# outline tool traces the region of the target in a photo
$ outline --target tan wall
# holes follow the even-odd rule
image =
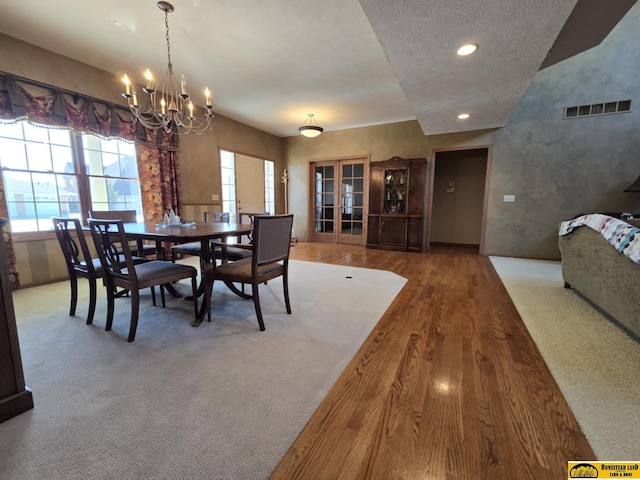
[[[492,148],[484,243],[485,254],[534,258],[559,259],[557,227],[559,222],[585,212],[640,212],[640,195],[622,192],[638,175],[637,153],[639,148],[640,109],[634,108],[626,114],[567,120],[562,119],[562,107],[631,98],[635,106],[640,63],[637,53],[640,6],[633,8],[600,45],[538,72],[506,126],[498,129],[426,137],[416,121],[327,132],[314,139],[299,136],[281,139],[217,115],[214,121],[214,131],[202,137],[188,136],[181,138],[181,163],[184,203],[198,205],[211,203],[211,194],[219,190],[218,147],[275,161],[277,177],[285,167],[289,169],[289,211],[295,215],[294,232],[301,241],[308,239],[309,183],[308,161],[368,155],[373,163],[396,155],[406,158],[424,157],[431,160],[434,150],[483,146]],[[125,102],[120,95],[121,83],[118,77],[4,36],[0,35],[0,70],[6,71],[114,102]],[[19,264],[29,265],[27,249],[21,246]],[[276,190],[277,211],[283,211],[282,188]],[[516,195],[516,202],[505,204],[503,195]]]
[[[433,149],[442,149],[452,147],[485,146],[490,143],[492,129],[488,130],[446,135],[428,136],[424,135],[417,121],[411,121],[391,124],[351,129],[333,132],[326,132],[315,138],[308,138],[300,136],[285,138],[284,142],[290,176],[289,191],[289,211],[294,214],[294,230],[296,237],[302,240],[308,240],[309,236],[308,226],[309,196],[308,192],[309,178],[308,162],[317,160],[370,155],[371,162],[382,161],[395,156],[406,158],[426,158],[431,160]]]
[[[309,209],[307,164],[311,160],[369,154],[372,162],[395,156],[432,158],[432,151],[482,146],[490,148],[486,218],[482,242],[484,254],[531,258],[559,259],[558,224],[581,213],[604,212],[640,212],[640,195],[623,191],[638,175],[638,152],[640,148],[640,110],[637,106],[624,114],[604,115],[566,120],[563,116],[563,107],[629,99],[636,105],[640,64],[637,48],[640,37],[640,4],[637,4],[598,46],[538,72],[505,126],[499,129],[446,135],[426,136],[415,121],[332,132],[328,131],[316,138],[291,137],[284,140],[288,168],[291,174],[290,191],[290,209],[296,216],[294,228],[298,239],[309,238],[306,219]],[[515,196],[515,202],[504,202],[505,195]]]
[[[277,178],[285,167],[280,138],[258,130],[222,116],[216,115],[214,122],[213,131],[201,136],[188,135],[180,138],[180,165],[182,182],[183,204],[222,204],[212,200],[212,194],[220,195],[221,190],[220,177],[220,165],[219,148],[275,162],[275,174]],[[284,193],[282,189],[276,188],[276,209],[278,213],[284,213]]]
[[[20,278],[21,286],[26,287],[32,285],[38,285],[68,278],[67,270],[58,241],[54,238],[34,241],[16,241],[14,244],[18,264],[17,266]]]
[[[203,210],[219,210],[220,202],[212,201],[212,194],[220,194],[219,163],[218,149],[222,148],[274,161],[276,177],[285,169],[280,138],[227,118],[217,113],[213,121],[213,130],[201,136],[189,135],[180,137],[180,165],[184,207],[187,218],[193,216],[199,219]],[[0,34],[0,71],[6,72],[125,106],[125,100],[121,95],[123,86],[120,77],[7,36]],[[66,277],[66,269],[61,261],[61,251],[53,235],[48,240],[22,241],[16,238],[16,248],[18,267],[23,287]],[[276,209],[279,214],[284,212],[284,191],[276,188]]]

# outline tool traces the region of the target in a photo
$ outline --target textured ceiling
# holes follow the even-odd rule
[[[538,0],[534,1],[466,0],[394,2],[386,0],[360,0],[362,5],[420,124],[425,133],[436,134],[468,130],[470,124],[477,128],[501,127],[506,123],[552,45],[577,0]],[[455,52],[460,45],[467,42],[479,44],[478,52],[466,57],[457,56]],[[459,113],[468,113],[472,116],[463,122],[457,119]]]
[[[169,15],[172,61],[176,73],[185,75],[193,98],[207,85],[214,93],[215,112],[282,137],[297,135],[297,128],[311,111],[327,131],[417,119],[426,135],[504,126],[555,40],[578,0],[414,0],[392,2],[387,0],[280,0],[258,1],[222,0],[173,0],[175,12]],[[166,70],[166,48],[163,13],[157,8],[155,0],[111,0],[107,2],[31,0],[1,0],[0,32],[118,75],[127,74],[141,83],[143,70],[149,67],[157,74]],[[456,48],[467,40],[481,45],[477,53],[464,59],[455,55]],[[472,115],[464,123],[455,117],[464,110]]]

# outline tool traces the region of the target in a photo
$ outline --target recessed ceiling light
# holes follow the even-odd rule
[[[463,114],[459,114],[457,118],[462,120],[465,119],[467,119],[471,116],[467,113],[461,113]]]
[[[469,55],[473,53],[479,48],[479,44],[473,44],[469,43],[471,44],[466,44],[462,46],[457,50],[457,54],[461,56],[464,56]]]

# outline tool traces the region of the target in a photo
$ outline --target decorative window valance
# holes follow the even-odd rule
[[[142,199],[143,214],[146,221],[161,221],[164,212],[173,209],[180,216],[182,205],[178,151],[178,135],[169,134],[160,129],[152,131],[133,121],[129,110],[125,107],[85,95],[17,76],[0,71],[0,122],[10,122],[25,121],[50,127],[68,128],[78,133],[90,133],[106,138],[116,137],[135,142]],[[5,236],[12,289],[19,288],[20,282],[12,236],[8,223],[0,231]],[[0,175],[0,217],[9,218],[2,175]]]
[[[95,134],[105,138],[116,137],[132,141],[149,143],[157,147],[173,149],[178,147],[178,136],[167,134],[162,130],[152,131],[138,123],[134,123],[128,108],[85,95],[0,71],[0,120],[16,121],[27,120],[32,123],[69,128],[79,133],[83,132]]]

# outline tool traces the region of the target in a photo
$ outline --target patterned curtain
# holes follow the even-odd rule
[[[136,142],[137,157],[142,196],[143,213],[146,221],[160,221],[165,211],[172,208],[179,214],[182,205],[177,146],[177,136],[160,131],[155,132],[146,129],[138,123],[134,123],[128,110],[120,106],[48,85],[0,72],[0,119],[12,121],[28,120],[33,123],[68,128],[78,133],[92,133],[105,138],[115,137]],[[4,229],[12,288],[19,288],[20,283],[12,237],[7,223]],[[8,210],[2,177],[0,175],[0,217],[8,218]]]
[[[161,222],[164,212],[173,208],[176,214],[180,215],[182,201],[178,155],[175,149],[159,148],[151,143],[151,137],[155,136],[158,143],[162,146],[166,146],[173,142],[172,136],[163,131],[161,133],[145,130],[147,137],[147,142],[138,142],[136,146],[144,216],[146,221],[152,221]]]

